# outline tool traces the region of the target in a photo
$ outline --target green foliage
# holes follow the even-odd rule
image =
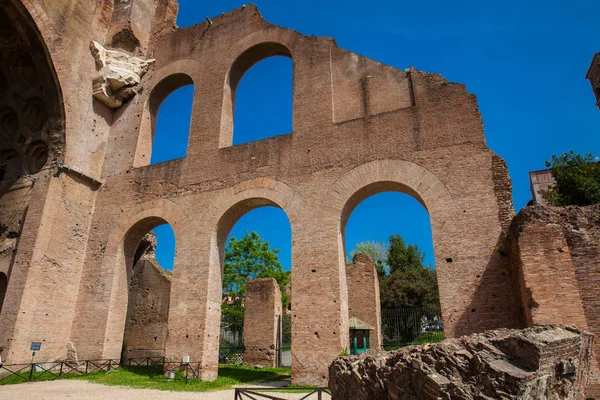
[[[574,205],[583,206],[600,203],[600,164],[597,159],[590,153],[582,155],[570,151],[559,156],[553,155],[551,161],[546,161],[546,167],[552,168],[552,173],[556,182],[556,187],[552,187],[541,192],[543,198],[551,205],[560,206]]]
[[[423,268],[424,254],[417,245],[406,245],[404,239],[399,235],[391,235],[389,239],[389,244],[386,256],[386,261],[389,266],[390,274],[394,274],[396,272],[406,272],[413,269]]]
[[[282,316],[282,349],[287,350],[291,348],[291,314],[284,313]]]
[[[278,259],[279,249],[271,249],[269,243],[265,241],[255,232],[246,232],[243,238],[239,240],[232,236],[225,251],[223,282],[223,297],[222,314],[224,319],[235,326],[239,327],[243,326],[244,304],[246,293],[246,283],[250,280],[270,277],[275,278],[279,285],[282,293],[282,300],[284,309],[290,303],[287,295],[283,294],[290,281],[290,271],[284,271]]]
[[[424,308],[428,310],[439,310],[440,306],[439,294],[436,271],[421,265],[406,271],[397,270],[380,282],[380,289],[381,309],[388,309],[419,308]]]
[[[349,354],[349,351],[347,347],[343,349],[342,349],[340,353],[339,354],[340,357],[344,357],[349,356],[350,352]]]
[[[363,254],[369,256],[374,262],[379,275],[381,278],[387,274],[386,262],[385,261],[387,249],[386,245],[383,243],[372,241],[363,241],[356,244],[355,248],[351,251],[350,255],[352,258],[357,254]]]

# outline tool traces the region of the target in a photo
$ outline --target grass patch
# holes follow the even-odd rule
[[[219,366],[218,377],[215,381],[202,381],[191,379],[187,383],[183,380],[170,380],[164,377],[162,366],[152,366],[148,368],[144,366],[135,367],[122,367],[116,371],[91,373],[86,376],[70,374],[63,375],[59,378],[37,372],[33,374],[33,381],[38,381],[58,379],[69,379],[82,380],[112,386],[121,386],[172,391],[181,391],[200,392],[229,389],[236,385],[241,385],[261,380],[278,380],[290,377],[291,371],[286,369],[270,368],[257,369],[243,366]],[[0,385],[20,383],[25,381],[17,376],[12,376],[4,380],[0,381]]]

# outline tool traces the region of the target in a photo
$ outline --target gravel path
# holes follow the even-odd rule
[[[50,381],[0,386],[0,399],[7,400],[55,400],[70,399],[103,400],[115,399],[126,400],[213,400],[234,400],[234,389],[210,392],[179,392],[148,389],[135,389],[117,386],[109,386],[77,380],[56,380]],[[287,384],[286,380],[274,382],[258,382],[254,385],[245,385],[244,387],[256,386],[265,387],[277,387]],[[276,396],[287,399],[300,399],[304,394],[295,394],[277,393]],[[330,399],[327,394],[324,399]]]

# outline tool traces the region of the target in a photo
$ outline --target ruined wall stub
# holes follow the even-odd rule
[[[346,266],[346,275],[348,291],[348,303],[349,319],[353,316],[375,328],[370,334],[370,339],[371,349],[381,349],[383,344],[381,326],[381,309],[378,274],[374,263],[369,257],[363,254],[358,254],[354,256],[352,263]]]
[[[598,338],[600,334],[600,306],[598,302],[600,282],[600,205],[584,207],[554,207],[537,205],[523,208],[512,222],[507,239],[513,269],[511,273],[515,280],[515,289],[518,295],[521,317],[528,326],[550,322],[573,325],[591,332]],[[595,356],[592,360],[587,397],[600,397],[600,341],[595,339]]]
[[[121,358],[124,362],[130,358],[163,357],[167,338],[167,328],[171,283],[155,260],[142,259],[135,264],[129,287],[128,304],[123,343],[123,350]]]
[[[201,364],[200,377],[213,380],[217,375],[223,253],[228,231],[245,212],[267,204],[285,210],[293,230],[292,271],[293,380],[297,383],[323,385],[327,378],[327,366],[348,344],[348,308],[344,240],[346,220],[356,205],[370,195],[383,191],[399,191],[413,196],[425,206],[430,214],[444,323],[448,337],[494,328],[522,326],[510,282],[508,258],[491,250],[500,243],[514,213],[510,181],[504,162],[487,148],[475,97],[461,85],[415,69],[402,71],[339,48],[332,38],[310,37],[267,23],[252,4],[182,30],[174,27],[177,5],[174,1],[135,0],[136,9],[154,15],[137,20],[142,53],[156,60],[142,81],[135,96],[115,111],[93,99],[91,81],[98,72],[89,47],[92,40],[109,47],[120,9],[108,0],[73,4],[70,0],[2,1],[27,11],[42,35],[64,99],[64,162],[77,173],[50,174],[34,186],[22,230],[0,320],[0,345],[8,345],[8,362],[29,361],[29,342],[47,340],[39,359],[66,357],[66,343],[73,341],[80,359],[119,358],[122,349],[128,281],[137,245],[146,232],[161,223],[170,223],[178,243],[170,302],[166,357],[180,363],[184,355]],[[293,130],[290,134],[236,146],[231,146],[235,90],[244,72],[259,60],[274,55],[289,56],[293,61]],[[174,89],[191,82],[195,87],[187,157],[149,166],[153,129],[159,104]],[[63,296],[47,303],[40,301],[59,291]],[[5,195],[1,202],[15,202]]]
[[[277,367],[276,350],[281,347],[281,335],[282,298],[279,286],[274,278],[264,278],[248,281],[246,285],[246,292],[244,322],[244,364],[251,365],[259,365],[273,367]]]

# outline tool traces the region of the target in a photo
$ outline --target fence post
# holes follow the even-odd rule
[[[61,361],[60,364],[59,376],[62,376],[62,374],[64,362]]]
[[[86,375],[88,374],[89,360],[86,360],[86,362],[85,375]]]
[[[146,361],[147,361],[147,371],[149,368],[149,363],[150,359],[148,357]]]
[[[36,365],[32,363],[30,369],[29,377],[29,381],[32,381],[33,373],[34,365]]]
[[[111,368],[111,365],[112,359],[109,359],[108,368],[107,372],[110,372]]]
[[[186,384],[188,383],[188,379],[189,367],[189,362],[185,367],[186,373],[185,380]]]

